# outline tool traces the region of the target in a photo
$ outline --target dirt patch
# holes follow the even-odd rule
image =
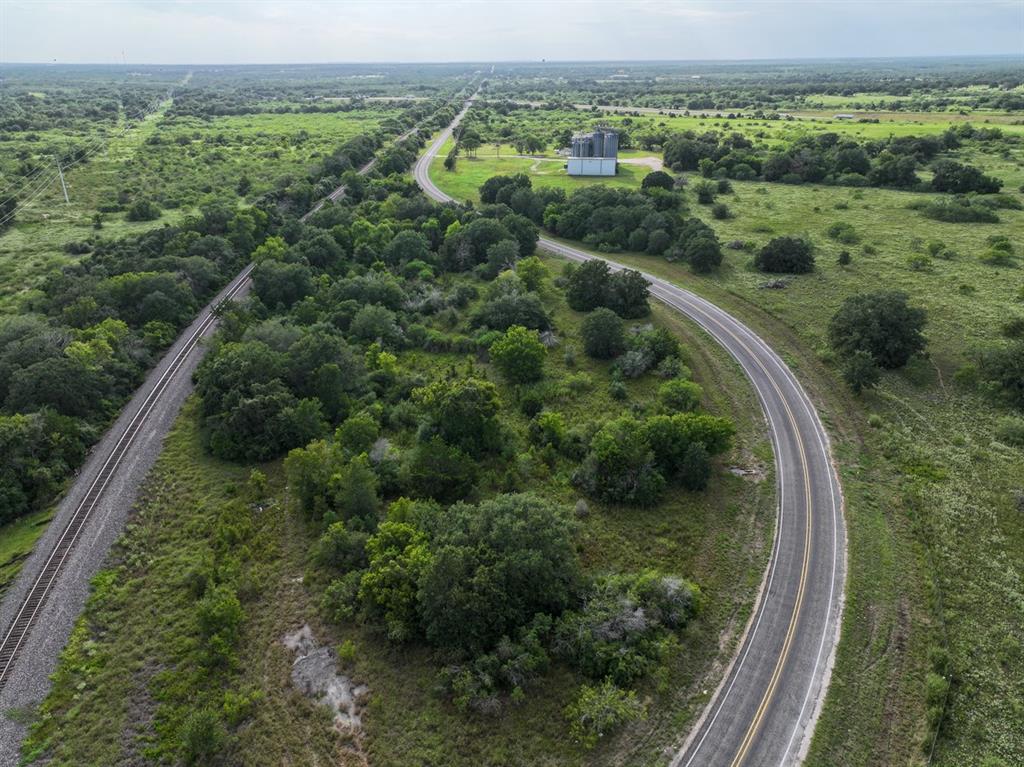
[[[293,686],[305,695],[320,702],[332,710],[335,715],[335,725],[339,731],[355,734],[361,732],[361,713],[370,689],[365,685],[356,683],[346,675],[338,672],[338,658],[332,647],[319,645],[307,623],[296,631],[283,637],[282,644],[296,655],[292,668],[291,677]]]
[[[645,166],[649,168],[653,171],[663,170],[663,162],[661,158],[654,156],[648,156],[646,157],[642,157],[619,159],[620,163],[624,164]]]

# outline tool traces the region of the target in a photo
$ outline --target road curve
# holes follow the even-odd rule
[[[694,321],[737,360],[757,392],[769,425],[776,462],[779,500],[773,549],[752,614],[725,674],[694,727],[670,762],[671,767],[780,767],[803,762],[828,687],[841,625],[846,567],[846,543],[842,495],[826,432],[809,397],[781,358],[748,327],[710,302],[663,279],[644,273],[654,297]],[[471,100],[421,157],[413,170],[417,183],[435,201],[451,200],[429,177],[430,164],[470,106]],[[539,247],[577,262],[601,257],[542,236]],[[615,271],[626,267],[604,258]]]

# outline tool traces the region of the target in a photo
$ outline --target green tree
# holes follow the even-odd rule
[[[794,237],[784,236],[774,238],[762,248],[755,257],[755,267],[761,271],[772,273],[806,273],[812,271],[814,267],[814,258],[810,244],[804,240]]]
[[[366,547],[369,563],[367,571],[360,577],[359,598],[373,611],[379,612],[385,621],[388,637],[394,641],[405,641],[418,633],[419,625],[417,609],[419,582],[432,563],[432,555],[425,535],[409,524],[385,521],[381,523],[376,533],[367,540]]]
[[[642,424],[632,417],[624,416],[606,423],[595,435],[590,443],[590,451],[574,477],[575,481],[589,494],[606,501],[633,505],[648,506],[656,503],[665,484],[664,476],[657,470],[654,453],[646,441]]]
[[[581,326],[581,333],[586,353],[596,359],[611,359],[622,353],[625,348],[625,341],[624,324],[621,318],[609,309],[601,307],[594,310],[585,317]]]
[[[461,377],[451,380],[438,380],[427,386],[413,390],[412,399],[424,408],[436,430],[445,442],[460,448],[470,455],[479,455],[496,447],[498,442],[498,423],[496,417],[501,404],[494,383],[473,377]]]
[[[670,191],[674,188],[674,179],[668,173],[659,170],[647,174],[642,181],[641,188],[644,189],[660,188]]]
[[[568,604],[581,575],[573,542],[573,525],[567,513],[536,495],[501,495],[475,506],[459,503],[429,518],[432,558],[420,583],[420,609],[429,642],[473,656],[492,649],[502,636],[512,636],[539,614],[559,615]]]
[[[608,298],[610,270],[607,262],[600,259],[593,259],[583,263],[574,269],[568,277],[566,287],[566,298],[570,307],[577,311],[588,312],[607,304]]]
[[[695,382],[678,379],[672,379],[662,384],[658,390],[658,398],[663,407],[670,412],[691,412],[698,409],[703,395],[703,389]]]
[[[828,332],[831,345],[840,354],[849,357],[859,351],[868,353],[879,367],[890,369],[903,367],[912,355],[925,349],[926,341],[922,333],[926,323],[925,309],[909,306],[907,294],[897,291],[879,291],[847,297],[830,322]]]
[[[519,326],[511,326],[504,335],[492,344],[489,350],[491,360],[501,372],[505,379],[514,384],[527,383],[539,380],[543,377],[546,349],[540,341],[538,332]]]
[[[522,259],[516,263],[515,271],[522,281],[527,290],[533,292],[537,292],[540,288],[543,281],[548,275],[547,267],[535,255]]]

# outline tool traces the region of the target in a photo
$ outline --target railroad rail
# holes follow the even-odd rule
[[[0,689],[2,689],[48,595],[89,518],[103,494],[168,385],[187,360],[200,341],[216,323],[216,308],[235,297],[243,288],[254,267],[251,263],[237,275],[217,305],[209,310],[198,327],[194,330],[168,364],[107,456],[85,495],[75,510],[20,607],[10,627],[0,642]]]

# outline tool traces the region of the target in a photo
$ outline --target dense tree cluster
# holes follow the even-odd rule
[[[48,503],[67,475],[83,460],[85,450],[139,382],[144,371],[194,316],[197,309],[244,264],[258,238],[264,237],[270,225],[267,215],[258,209],[240,211],[214,204],[180,226],[160,228],[133,238],[82,244],[88,255],[48,278],[30,313],[0,321],[0,438],[5,445],[0,473],[0,520],[8,520]]]
[[[962,135],[972,135],[971,131],[951,128],[940,136],[905,136],[862,142],[831,132],[802,136],[785,146],[773,148],[755,144],[744,134],[737,132],[728,133],[687,131],[666,136],[663,145],[665,165],[677,171],[699,171],[703,176],[744,180],[761,180],[788,183],[828,183],[852,186],[869,186],[915,188],[922,186],[917,170],[932,162],[939,153],[959,147]],[[929,188],[941,192],[976,192],[984,194],[998,192],[1001,186],[1000,180],[982,174],[974,167],[944,159],[932,164],[934,176]]]

